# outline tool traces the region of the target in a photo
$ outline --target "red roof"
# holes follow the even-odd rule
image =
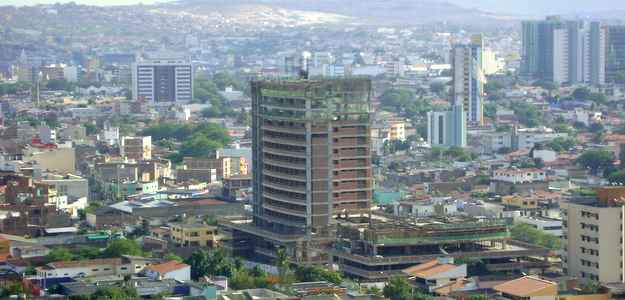
[[[146,266],[146,269],[149,270],[156,272],[160,274],[164,274],[177,270],[188,267],[190,267],[189,265],[175,261],[172,261],[174,260],[163,263]]]

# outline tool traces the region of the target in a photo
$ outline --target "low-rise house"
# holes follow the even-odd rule
[[[153,280],[173,279],[182,282],[190,280],[190,276],[191,268],[189,265],[175,261],[169,261],[163,263],[150,265],[146,267],[144,271],[145,275]]]
[[[36,268],[37,278],[72,278],[77,277],[82,278],[104,276],[114,276],[121,277],[138,273],[142,271],[148,265],[155,262],[157,260],[148,258],[128,256],[124,256],[120,258],[100,259],[96,259],[80,261],[60,261],[48,263],[45,266]]]
[[[558,293],[558,287],[557,283],[545,280],[532,276],[527,276],[502,283],[493,287],[494,290],[500,294],[503,299],[517,299],[540,300],[556,300]]]
[[[171,225],[171,229],[170,232],[172,241],[179,247],[214,247],[217,245],[219,237],[217,227],[199,223],[193,224],[176,223]]]
[[[498,181],[516,184],[521,183],[530,183],[538,181],[545,181],[547,178],[545,170],[534,168],[508,168],[506,169],[498,169],[494,171],[492,180]]]
[[[459,265],[453,264],[453,259],[435,259],[428,262],[404,269],[402,272],[410,277],[417,285],[427,289],[431,292],[440,287],[445,286],[452,282],[463,280],[467,275],[467,264]]]

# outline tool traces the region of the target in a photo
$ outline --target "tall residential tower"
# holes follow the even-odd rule
[[[545,20],[537,21],[524,21],[522,25],[522,50],[521,75],[528,79],[571,84],[583,83],[599,85],[605,83],[605,73],[606,33],[600,22],[570,21],[565,21],[557,17],[549,17]]]
[[[284,246],[289,256],[299,261],[309,261],[323,258],[327,253],[312,253],[311,243],[332,242],[335,236],[335,220],[337,216],[368,214],[372,197],[372,162],[370,146],[370,112],[371,80],[358,78],[354,79],[266,81],[256,81],[252,83],[253,157],[254,162],[253,179],[253,224],[238,226],[234,230],[249,233],[256,255],[273,256],[277,246]]]
[[[466,122],[477,125],[483,125],[483,116],[484,88],[485,78],[483,73],[482,58],[483,43],[481,35],[477,35],[472,38],[471,44],[459,44],[453,46],[450,55],[452,67],[452,78],[453,82],[452,89],[452,105],[462,105],[467,114]]]

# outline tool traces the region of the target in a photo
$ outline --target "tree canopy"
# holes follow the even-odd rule
[[[381,105],[385,108],[396,112],[400,112],[404,110],[411,103],[415,101],[415,93],[412,91],[404,89],[387,89],[380,97],[380,101]]]
[[[383,290],[383,295],[391,300],[410,300],[411,296],[411,290],[412,290],[410,285],[406,279],[402,277],[392,277],[387,283]]]
[[[104,251],[103,253],[104,257],[111,257],[109,258],[119,257],[123,255],[139,256],[143,253],[140,246],[136,241],[129,239],[122,238],[112,241]]]
[[[227,130],[219,125],[212,123],[204,123],[196,125],[188,124],[180,124],[165,122],[153,126],[146,129],[141,132],[142,135],[151,136],[153,140],[157,141],[163,144],[167,141],[173,140],[180,143],[178,154],[171,158],[175,161],[181,161],[183,157],[205,157],[213,153],[217,150],[229,144],[231,140]],[[171,143],[165,143],[170,146],[174,145]]]
[[[556,236],[537,229],[528,224],[515,224],[510,230],[511,235],[513,239],[523,241],[529,243],[539,245],[551,249],[560,249],[561,245],[560,238]]]
[[[576,141],[574,139],[570,138],[557,137],[548,143],[547,146],[549,148],[556,152],[564,152],[572,149],[576,145]]]
[[[542,112],[535,106],[525,102],[514,102],[511,107],[518,119],[520,123],[528,127],[534,127],[538,126],[542,124]]]
[[[608,151],[604,150],[587,150],[581,155],[577,158],[577,163],[585,168],[589,169],[592,174],[595,175],[599,172],[597,171],[604,169],[613,165],[614,158],[612,153]]]
[[[184,261],[191,266],[191,274],[192,278],[196,279],[203,276],[225,276],[229,278],[232,288],[237,289],[263,288],[268,286],[270,281],[269,275],[264,271],[258,267],[250,269],[245,268],[241,260],[228,257],[224,251],[219,249],[209,252],[202,249],[191,253],[193,254]]]

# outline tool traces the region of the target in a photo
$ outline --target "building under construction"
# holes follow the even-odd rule
[[[338,228],[337,240],[332,255],[342,271],[349,275],[360,278],[365,281],[375,281],[401,275],[401,270],[439,257],[467,258],[480,259],[491,272],[501,271],[524,270],[528,272],[541,271],[551,266],[548,258],[552,253],[547,249],[511,240],[507,226],[504,222],[479,220],[465,217],[424,219],[410,222],[386,220],[382,217],[365,220],[370,223],[341,222]]]
[[[257,255],[272,257],[277,246],[283,246],[296,262],[328,261],[327,253],[316,253],[311,249],[330,245],[335,239],[335,216],[340,215],[352,215],[365,214],[369,212],[372,195],[372,176],[370,143],[370,116],[371,80],[362,78],[342,79],[267,81],[252,81],[253,177],[253,199],[252,223],[228,223],[237,241],[249,240],[249,243],[235,243],[239,250],[253,251]]]

